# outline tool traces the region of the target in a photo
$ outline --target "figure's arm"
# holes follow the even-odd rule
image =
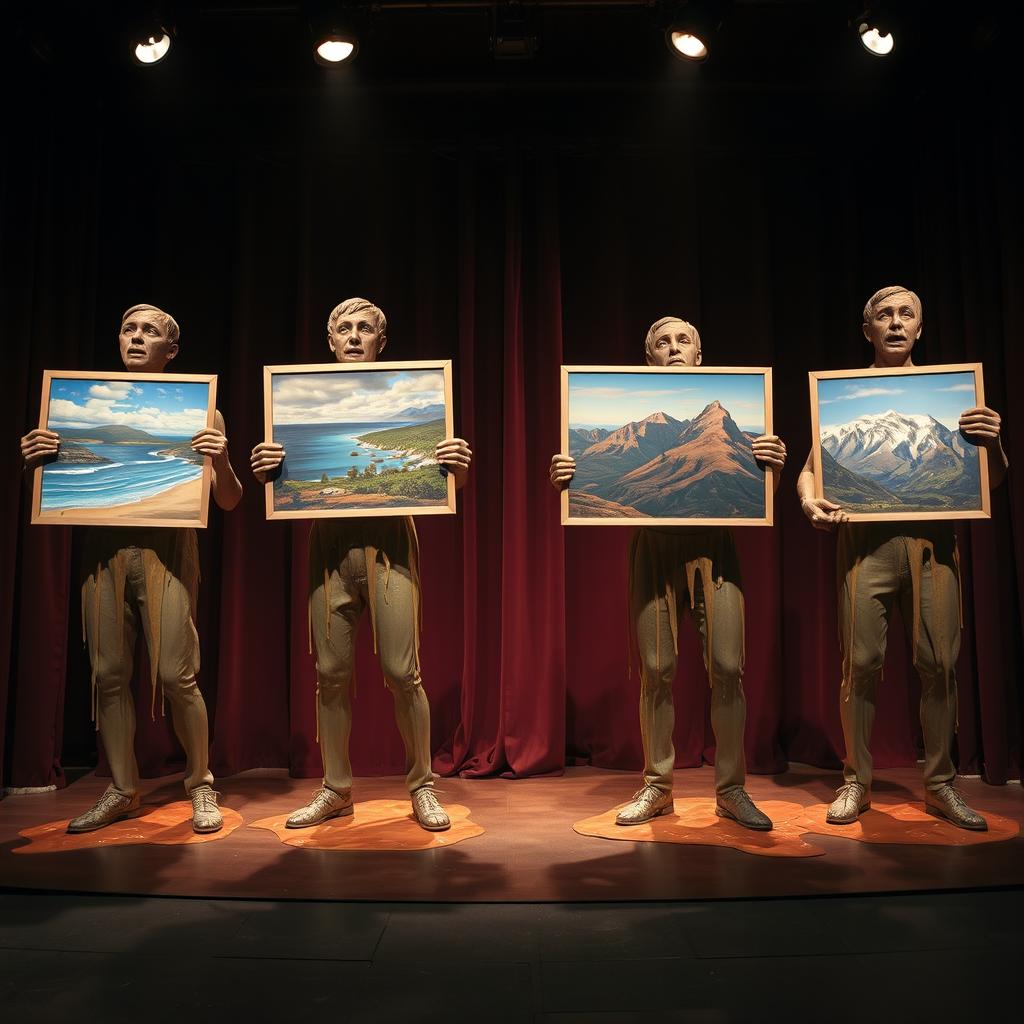
[[[218,409],[215,413],[214,426],[203,428],[192,438],[191,445],[196,452],[212,458],[212,491],[215,502],[222,510],[229,511],[237,505],[242,495],[242,487],[231,465],[224,420]]]
[[[435,457],[440,465],[453,475],[456,489],[461,489],[466,482],[472,458],[472,453],[467,442],[460,438],[453,437],[444,440],[438,444],[435,450]]]
[[[1001,443],[1001,418],[998,413],[987,407],[979,407],[967,410],[960,416],[959,427],[961,435],[971,444],[985,448],[988,453],[989,479],[989,489],[996,489],[1004,480],[1008,469],[1008,460]]]
[[[787,451],[784,442],[777,435],[762,435],[752,441],[752,449],[755,459],[762,469],[771,472],[773,477],[773,493],[777,492],[786,459]]]
[[[570,456],[555,453],[552,457],[549,472],[549,478],[552,485],[559,492],[567,487],[574,476],[576,467],[575,460]]]
[[[847,521],[847,516],[841,506],[822,498],[815,498],[814,490],[813,455],[809,453],[806,461],[797,481],[797,492],[803,512],[816,529],[830,530],[840,523]]]
[[[275,477],[286,455],[285,449],[281,444],[267,440],[256,445],[251,452],[250,463],[253,474],[259,483],[264,484]]]
[[[43,429],[35,429],[21,438],[20,444],[25,470],[31,470],[58,454],[60,440],[59,435],[55,432]]]

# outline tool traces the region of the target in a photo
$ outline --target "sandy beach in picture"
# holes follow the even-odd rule
[[[66,518],[73,518],[77,521],[92,520],[109,524],[111,520],[140,518],[153,519],[175,519],[201,521],[202,478],[198,477],[170,488],[156,495],[117,505],[98,508],[78,507],[43,512],[42,519],[58,522]]]

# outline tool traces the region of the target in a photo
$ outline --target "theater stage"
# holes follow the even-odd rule
[[[59,792],[7,798],[0,803],[0,884],[7,889],[176,896],[394,901],[609,901],[770,897],[979,888],[1024,885],[1024,839],[1015,831],[1024,818],[1024,790],[1017,784],[994,788],[971,778],[959,782],[968,801],[999,825],[988,836],[966,833],[920,814],[922,783],[916,770],[885,770],[877,777],[872,811],[849,830],[821,826],[819,806],[830,799],[839,774],[797,766],[782,776],[750,778],[748,790],[769,812],[784,811],[775,834],[756,836],[705,814],[713,787],[713,768],[676,772],[676,818],[658,818],[656,830],[608,829],[606,812],[628,799],[638,784],[635,773],[570,768],[562,778],[441,780],[437,786],[446,804],[468,807],[452,832],[432,837],[402,818],[366,833],[363,842],[440,843],[424,849],[314,849],[285,845],[272,830],[252,823],[281,817],[306,801],[316,781],[288,779],[282,771],[253,771],[217,782],[231,833],[194,843],[188,828],[157,830],[143,843],[115,845],[114,827],[74,840],[80,848],[49,852],[30,852],[64,840],[61,828],[43,834],[38,826],[65,820],[92,804],[107,782],[90,775]],[[355,817],[336,821],[324,836],[350,840],[353,825],[365,826],[371,813],[404,796],[401,778],[357,779]],[[125,836],[139,838],[157,806],[182,801],[180,777],[143,782],[144,817],[120,827]],[[612,833],[616,840],[580,834],[573,827]],[[309,833],[281,832],[289,840],[309,841]],[[675,842],[683,833],[699,845]],[[728,845],[742,840],[750,853]]]

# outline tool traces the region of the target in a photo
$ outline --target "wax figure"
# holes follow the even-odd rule
[[[745,760],[743,746],[746,707],[742,681],[744,662],[744,604],[737,556],[731,530],[721,527],[647,527],[636,530],[630,552],[629,605],[632,631],[641,665],[640,725],[645,759],[643,786],[617,816],[617,825],[636,825],[673,811],[674,713],[672,690],[678,659],[678,610],[687,602],[700,635],[711,688],[711,722],[715,737],[716,814],[755,830],[770,830],[773,822],[757,808],[745,790]],[[651,326],[645,341],[646,363],[653,366],[699,366],[702,360],[700,335],[694,326],[676,317],[664,317]],[[757,463],[774,474],[776,488],[786,457],[786,447],[776,435],[762,435],[751,443]],[[575,459],[557,453],[550,462],[550,480],[556,489],[567,487],[575,473]]]
[[[198,548],[194,529],[130,527],[88,527],[85,534],[82,593],[83,624],[92,670],[93,714],[111,768],[112,782],[94,806],[68,824],[69,833],[90,832],[139,811],[138,770],[134,754],[135,710],[130,687],[138,627],[142,625],[151,664],[150,715],[156,715],[157,691],[170,704],[173,726],[186,755],[185,788],[191,799],[195,832],[215,832],[223,826],[209,763],[207,708],[195,679],[200,667],[199,641],[193,621],[199,577]],[[138,373],[161,373],[179,351],[179,327],[173,317],[154,306],[140,303],[124,313],[119,337],[120,353],[126,370]],[[229,511],[241,500],[241,486],[231,466],[223,417],[216,411],[215,426],[202,429],[191,439],[192,450],[212,458],[212,494],[219,507]],[[21,449],[27,470],[56,457],[61,439],[56,432],[36,429],[21,439]]]
[[[310,629],[316,652],[318,736],[324,765],[324,781],[307,805],[297,810],[285,823],[293,828],[310,826],[353,811],[349,740],[352,723],[351,694],[354,672],[356,630],[363,611],[367,609],[386,685],[393,693],[396,720],[406,752],[408,787],[416,820],[427,831],[444,831],[451,824],[434,791],[431,764],[429,704],[420,679],[419,638],[421,596],[418,541],[412,517],[316,519],[311,532],[309,546]],[[328,318],[327,343],[340,362],[375,362],[387,343],[387,322],[382,310],[363,298],[350,298],[337,305]],[[443,471],[453,473],[456,487],[464,486],[472,454],[465,440],[448,437],[436,447],[435,457]],[[286,454],[282,445],[267,441],[253,448],[250,464],[257,479],[264,484],[278,470]]]
[[[838,529],[837,574],[840,638],[843,666],[840,708],[845,742],[844,781],[825,817],[830,824],[851,824],[870,804],[872,761],[869,746],[875,711],[875,693],[884,662],[888,623],[893,606],[898,603],[912,643],[913,662],[921,679],[920,717],[925,747],[925,810],[964,829],[987,830],[985,819],[966,804],[954,785],[956,772],[950,754],[957,717],[955,668],[962,627],[962,595],[956,538],[952,522],[934,521],[888,522],[850,522],[840,505],[814,496],[813,460],[809,455],[797,483],[803,512],[817,529]],[[889,286],[872,295],[863,311],[863,333],[874,349],[873,367],[911,367],[913,346],[922,332],[922,306],[917,294],[901,286]],[[962,437],[989,452],[990,487],[997,487],[1006,476],[1007,460],[1000,441],[1000,415],[986,407],[967,409],[958,420]]]

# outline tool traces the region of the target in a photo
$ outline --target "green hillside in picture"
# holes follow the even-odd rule
[[[445,420],[442,418],[424,423],[375,431],[358,436],[358,441],[383,449],[398,450],[419,454],[433,458],[436,447],[445,437]]]

